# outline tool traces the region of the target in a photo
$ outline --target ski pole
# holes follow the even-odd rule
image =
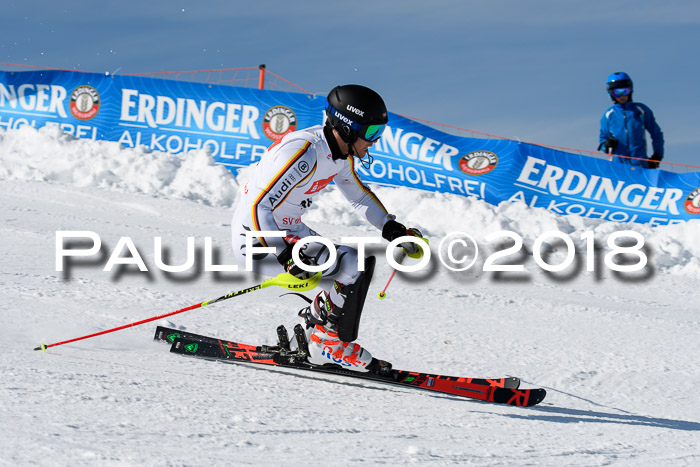
[[[386,291],[393,278],[396,273],[397,269],[393,269],[393,270],[383,290],[378,293],[378,298],[383,300],[386,296]],[[402,249],[402,253],[398,261],[398,264],[401,264],[407,255],[406,249]]]
[[[194,309],[199,308],[244,294],[272,286],[278,286],[297,291],[306,291],[314,289],[320,282],[322,277],[322,273],[318,272],[308,279],[301,279],[288,273],[283,273],[273,278],[268,279],[259,284],[249,288],[229,293],[218,298],[206,301],[174,311],[110,329],[64,341],[51,344],[43,344],[33,349],[45,351],[48,348],[90,338],[135,326],[181,313]]]
[[[417,252],[410,253],[404,248],[402,248],[402,253],[398,261],[398,264],[402,264],[403,261],[407,256],[416,259],[421,259],[424,253],[423,248],[419,243]],[[386,295],[386,291],[394,276],[396,272],[396,269],[394,269],[391,274],[383,290],[378,293],[378,299],[384,299]],[[407,229],[410,231],[410,235],[413,235],[427,244],[429,243],[428,239],[423,237],[421,232],[416,229]]]
[[[611,161],[613,160],[612,148],[609,148],[608,151],[609,156],[608,160]]]

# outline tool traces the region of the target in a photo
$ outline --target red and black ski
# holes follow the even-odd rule
[[[332,374],[408,387],[416,388],[489,402],[520,406],[532,406],[542,402],[547,392],[543,389],[518,389],[520,381],[518,378],[473,378],[449,376],[399,370],[392,370],[388,376],[351,371],[335,365],[313,365],[292,351],[276,346],[253,346],[158,326],[155,335],[155,340],[171,343],[170,352],[201,358],[229,363],[244,362]]]

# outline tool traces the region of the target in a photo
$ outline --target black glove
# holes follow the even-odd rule
[[[604,143],[604,152],[607,154],[613,153],[617,146],[618,142],[616,138],[612,136],[611,135]]]
[[[295,263],[292,257],[292,250],[295,244],[296,243],[290,243],[277,257],[278,262],[284,267],[285,271],[301,279],[307,279],[313,276],[314,272],[304,270]],[[306,265],[311,266],[315,266],[317,265],[313,257],[308,256],[301,251],[299,251],[299,259]]]
[[[382,237],[388,241],[392,241],[397,238],[407,235],[407,228],[402,224],[394,220],[390,220],[385,223],[382,229]]]
[[[663,160],[663,156],[659,154],[655,153],[653,155],[649,157],[648,162],[648,167],[652,169],[658,169],[659,165],[659,161]]]
[[[402,224],[393,220],[389,220],[384,226],[382,230],[382,237],[389,241],[393,241],[397,238],[408,235],[413,236],[422,237],[422,233],[417,228],[407,228]],[[406,242],[399,244],[405,251],[408,255],[418,253],[419,249],[418,245],[412,242]]]

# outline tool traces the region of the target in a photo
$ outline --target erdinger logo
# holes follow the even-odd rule
[[[273,140],[280,140],[287,134],[296,130],[297,126],[297,118],[294,112],[289,108],[285,106],[276,106],[268,109],[263,118],[263,130],[267,137]]]
[[[459,168],[465,173],[472,175],[483,175],[495,169],[498,163],[498,157],[493,152],[481,150],[479,151],[474,151],[463,156],[459,161]]]
[[[93,118],[98,112],[100,105],[100,97],[97,91],[92,86],[82,85],[73,90],[70,99],[70,110],[73,116],[81,120],[88,120]]]
[[[690,193],[686,199],[684,205],[687,212],[691,214],[696,214],[694,215],[700,214],[700,187]]]

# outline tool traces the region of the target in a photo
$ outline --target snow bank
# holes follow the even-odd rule
[[[18,130],[0,130],[0,179],[31,180],[148,194],[157,197],[185,199],[217,207],[232,207],[237,200],[239,187],[245,183],[248,170],[242,170],[236,178],[224,167],[216,164],[204,149],[176,155],[159,152],[150,152],[142,148],[123,148],[119,143],[78,139],[64,133],[56,125],[37,129],[26,126]],[[421,227],[429,237],[440,238],[451,232],[467,232],[479,241],[489,234],[501,230],[515,231],[522,236],[526,247],[531,247],[535,239],[544,232],[556,230],[569,234],[577,245],[583,245],[580,235],[586,231],[593,231],[597,239],[603,239],[613,232],[621,230],[633,230],[642,234],[651,251],[657,271],[700,277],[700,221],[654,228],[640,224],[622,224],[570,215],[562,216],[541,208],[531,208],[523,204],[503,202],[496,207],[478,199],[449,194],[431,193],[404,188],[375,187],[375,191],[390,211],[404,223]],[[309,223],[319,222],[370,229],[366,222],[350,210],[338,190],[329,190],[310,210],[306,218]]]
[[[160,152],[150,152],[143,148],[123,148],[119,143],[75,138],[65,133],[57,126],[45,126],[38,130],[28,126],[15,130],[0,130],[0,155],[2,162],[0,169],[0,179],[28,180],[67,184],[82,187],[96,187],[125,192],[135,192],[175,199],[186,199],[214,206],[231,206],[235,200],[238,187],[234,177],[225,167],[216,165],[211,157],[203,150],[176,155]]]

